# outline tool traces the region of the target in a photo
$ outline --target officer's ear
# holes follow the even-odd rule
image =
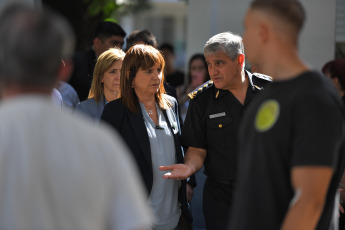
[[[240,70],[242,68],[245,60],[245,55],[243,54],[238,54],[237,60],[238,66],[239,64]]]

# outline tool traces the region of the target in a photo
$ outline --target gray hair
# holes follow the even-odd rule
[[[206,43],[204,49],[204,53],[205,57],[216,53],[220,51],[224,52],[232,61],[235,61],[239,54],[244,54],[244,48],[241,36],[234,34],[230,32],[225,32],[212,36]]]
[[[38,10],[23,4],[16,3],[8,5],[2,12],[0,16],[0,82],[3,87],[10,85],[15,85],[25,87],[52,87],[57,78],[59,69],[61,65],[61,59],[69,59],[73,53],[74,47],[74,35],[70,26],[63,18],[51,12]]]

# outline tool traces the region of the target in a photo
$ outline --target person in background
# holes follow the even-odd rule
[[[188,68],[188,83],[187,87],[183,86],[177,88],[178,98],[179,103],[181,108],[181,116],[183,120],[185,119],[189,104],[189,99],[188,94],[195,89],[201,85],[211,79],[208,73],[207,64],[204,55],[200,53],[196,54],[195,54],[190,58]]]
[[[59,91],[55,88],[53,88],[51,92],[51,98],[55,105],[59,107],[61,110],[63,106],[63,99]]]
[[[338,59],[330,61],[323,66],[322,70],[323,74],[331,80],[337,91],[342,100],[342,101],[345,106],[345,59],[341,58],[342,59]],[[341,180],[339,184],[340,198],[340,208],[339,225],[339,229],[345,229],[345,216],[343,206],[344,206],[345,198],[345,173],[344,173]]]
[[[71,28],[66,21],[58,15],[49,11],[11,3],[0,13],[0,81],[1,89],[0,118],[0,229],[31,230],[43,229],[56,230],[107,230],[111,229],[148,230],[153,220],[151,211],[146,203],[144,190],[129,151],[119,136],[104,125],[96,125],[72,113],[63,111],[55,106],[50,98],[51,92],[57,80],[67,80],[72,69],[71,57],[74,45],[74,37]],[[65,60],[67,66],[62,67],[61,58]]]
[[[322,71],[326,77],[328,77],[336,88],[340,97],[341,97],[345,105],[345,59],[337,59],[331,61],[327,63],[323,66]]]
[[[70,110],[74,111],[77,105],[80,101],[77,93],[75,90],[69,83],[62,81],[59,80],[57,83],[56,88],[60,93],[63,101],[63,105],[67,108],[72,109]],[[63,60],[61,60],[61,61],[64,67],[65,65],[65,64]]]
[[[126,48],[125,50],[127,51],[133,46],[140,43],[141,44],[151,45],[152,47],[157,48],[158,44],[157,40],[155,36],[150,30],[146,29],[142,30],[136,30],[131,33],[126,39]]]
[[[110,49],[102,53],[98,59],[95,68],[91,88],[89,93],[88,100],[81,102],[77,105],[76,110],[84,113],[93,118],[94,120],[99,121],[102,114],[104,108],[107,103],[116,99],[120,98],[120,75],[122,63],[125,53],[121,50],[117,48],[110,48]]]
[[[139,168],[149,196],[149,203],[153,210],[157,220],[152,229],[157,230],[191,229],[191,217],[186,195],[186,180],[177,181],[173,180],[167,181],[162,178],[163,173],[159,170],[159,166],[167,164],[183,163],[183,150],[179,142],[180,132],[180,126],[176,99],[165,94],[165,90],[163,84],[164,78],[163,71],[165,63],[164,59],[159,51],[153,47],[148,45],[139,44],[130,48],[127,52],[122,64],[120,83],[121,98],[117,100],[110,102],[105,106],[101,119],[119,132],[130,148]]]
[[[228,221],[228,214],[233,202],[233,193],[236,186],[237,160],[238,155],[237,148],[237,138],[238,126],[246,109],[253,99],[262,91],[264,86],[270,82],[270,78],[258,76],[252,74],[244,69],[245,61],[244,48],[241,37],[230,32],[223,32],[212,37],[207,41],[204,50],[204,54],[208,67],[208,71],[212,81],[209,81],[199,87],[189,94],[191,99],[182,131],[181,141],[183,146],[188,148],[184,160],[184,164],[162,166],[160,170],[170,171],[163,176],[167,179],[184,179],[197,172],[204,166],[206,177],[203,193],[203,206],[206,228],[210,230],[217,229],[225,229]]]
[[[181,108],[181,116],[183,120],[185,119],[189,104],[189,99],[188,94],[195,89],[209,80],[211,79],[208,73],[207,64],[204,55],[201,53],[197,53],[192,56],[189,61],[188,68],[188,83],[187,87],[183,86],[178,87],[177,90],[179,97],[179,101]],[[203,212],[202,205],[203,196],[202,193],[206,177],[203,172],[204,168],[202,167],[199,172],[195,173],[196,185],[193,190],[193,198],[191,201],[191,208],[193,216],[193,230],[202,230],[206,229]]]
[[[56,88],[60,93],[62,98],[63,104],[65,107],[70,109],[73,111],[76,107],[77,105],[80,101],[77,93],[73,87],[68,83],[63,81],[58,81]]]
[[[337,211],[335,196],[344,168],[344,151],[345,115],[343,105],[332,83],[320,73],[310,69],[298,55],[298,39],[306,17],[304,8],[299,0],[253,0],[244,19],[245,31],[243,36],[248,62],[259,65],[264,73],[273,76],[273,81],[248,108],[243,118],[239,133],[239,163],[238,182],[229,224],[229,229],[237,230],[268,229],[313,229],[320,230],[331,229],[335,227],[332,217]]]
[[[97,28],[94,36],[92,49],[86,51],[82,51],[76,52],[73,59],[74,65],[74,69],[71,77],[69,81],[73,88],[77,91],[80,101],[83,101],[87,99],[91,85],[93,74],[94,69],[96,62],[98,58],[102,53],[110,48],[115,47],[121,49],[124,43],[124,39],[126,34],[122,27],[116,23],[107,21],[99,24]]]
[[[183,72],[175,68],[175,60],[176,58],[174,48],[171,44],[167,43],[163,43],[163,44],[159,46],[159,49],[162,53],[166,63],[164,71],[165,79],[168,84],[171,85],[176,88],[184,84],[184,79],[185,77]]]

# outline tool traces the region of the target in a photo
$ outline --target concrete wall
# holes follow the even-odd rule
[[[203,47],[206,41],[212,36],[220,32],[229,31],[239,34],[243,34],[243,18],[251,0],[189,0],[187,11],[187,61],[192,54],[203,51]],[[335,46],[335,34],[336,0],[301,0],[307,12],[307,20],[300,39],[300,53],[303,59],[311,66],[317,69],[321,68],[325,62],[334,58]]]
[[[175,0],[165,1],[161,1],[155,0],[149,10],[144,10],[139,12],[134,15],[132,14],[126,15],[120,18],[119,23],[129,35],[133,30],[138,30],[147,29],[151,30],[156,37],[160,45],[161,44],[167,42],[174,45],[177,58],[175,63],[177,68],[183,69],[186,61],[185,59],[186,41],[186,29],[187,5],[183,2],[178,2]]]

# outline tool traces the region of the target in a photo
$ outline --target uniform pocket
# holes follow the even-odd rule
[[[226,127],[232,123],[232,118],[229,116],[223,116],[225,117],[221,117],[210,119],[208,119],[207,126],[208,129],[215,130],[221,130]]]
[[[229,116],[225,116],[223,117],[219,117],[211,119],[208,119],[207,124],[207,135],[208,145],[209,149],[211,149],[223,152],[225,149],[225,137],[227,133],[226,129],[227,131],[233,122],[232,118]]]

